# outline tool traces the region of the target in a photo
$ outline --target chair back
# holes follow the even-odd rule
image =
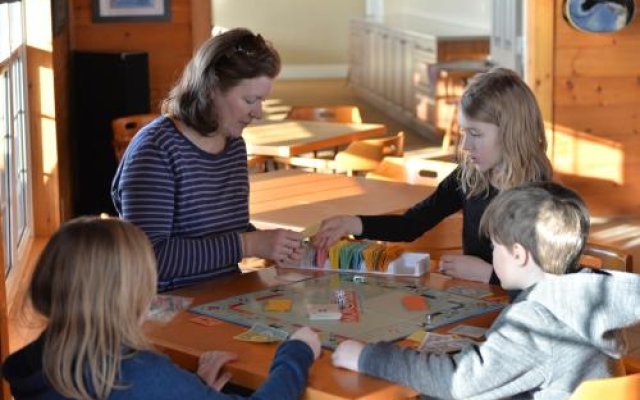
[[[385,157],[375,170],[366,175],[366,178],[396,181],[428,186],[436,186],[457,167],[456,163],[444,161],[415,158]]]
[[[620,377],[593,380],[583,381],[569,399],[571,400],[601,400],[605,399],[628,400],[637,400],[640,396],[640,373],[633,374]]]
[[[381,138],[360,140],[351,143],[344,151],[338,152],[334,161],[336,170],[341,171],[345,171],[350,175],[354,172],[365,172],[375,170],[383,159],[387,156],[401,156],[404,151],[404,133],[400,132],[394,136]]]
[[[357,106],[350,106],[292,106],[286,118],[293,120],[318,121],[348,123],[362,123],[362,120],[360,112]]]
[[[588,242],[583,252],[581,260],[581,265],[593,268],[601,268],[619,270],[629,272],[633,272],[633,258],[631,254],[625,252],[620,249],[610,245],[606,245],[592,242]]]
[[[117,160],[120,161],[129,143],[134,136],[142,127],[146,125],[154,119],[158,117],[158,114],[138,114],[136,115],[131,115],[118,118],[112,120],[113,139],[112,143]]]

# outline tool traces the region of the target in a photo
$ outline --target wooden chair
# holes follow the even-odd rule
[[[600,400],[605,399],[628,400],[638,400],[640,397],[640,360],[630,357],[626,357],[622,359],[627,375],[619,377],[584,381],[580,384],[569,400]]]
[[[118,118],[112,120],[113,139],[112,143],[117,160],[120,161],[129,143],[135,134],[144,126],[159,116],[156,114],[138,114],[136,115],[131,115]]]
[[[293,105],[285,119],[296,120],[346,123],[354,123],[361,124],[362,120],[358,106],[343,105],[335,106],[317,106]],[[334,158],[340,148],[334,148],[328,157]],[[313,151],[313,157],[318,159],[319,151]]]
[[[581,264],[584,266],[594,268],[602,268],[626,271],[627,272],[633,272],[633,258],[631,254],[624,252],[620,249],[610,245],[606,245],[592,242],[588,242],[583,253],[581,260]]]
[[[436,186],[457,167],[457,163],[437,160],[415,158],[385,157],[375,170],[366,174],[366,177],[371,179],[388,180],[430,186]]]
[[[404,132],[401,131],[394,136],[389,137],[361,140],[353,142],[347,146],[345,150],[337,153],[334,160],[335,169],[340,172],[345,170],[350,177],[355,172],[366,172],[375,170],[384,158],[388,156],[402,156],[404,152]]]
[[[359,172],[365,172],[374,170],[385,156],[402,156],[404,149],[404,132],[400,132],[395,136],[372,139],[365,139],[352,142],[345,150],[338,153],[333,160],[307,157],[274,157],[274,161],[278,164],[312,169],[323,172],[329,171],[333,172],[346,173],[350,176]]]
[[[316,121],[350,123],[362,123],[362,120],[360,112],[357,106],[309,106],[293,105],[286,118],[287,119],[295,120]]]

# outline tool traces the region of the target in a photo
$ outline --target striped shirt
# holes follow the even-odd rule
[[[158,285],[160,290],[165,290],[239,270],[237,265],[242,255],[240,233],[250,230],[248,206],[249,191],[246,147],[243,138],[229,138],[224,152],[214,155],[200,149],[182,135],[169,118],[161,116],[142,129],[133,139],[128,147],[115,175],[112,187],[112,198],[116,209],[122,218],[129,220],[146,232],[153,246],[158,264]]]

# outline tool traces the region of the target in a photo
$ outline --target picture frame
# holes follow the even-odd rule
[[[170,21],[170,0],[92,0],[92,11],[93,21],[101,23],[106,22],[133,22],[156,21]]]

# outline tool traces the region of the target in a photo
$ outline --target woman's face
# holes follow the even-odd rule
[[[255,78],[242,80],[238,85],[230,89],[225,93],[214,91],[214,105],[218,112],[218,121],[219,123],[218,132],[227,137],[240,137],[244,128],[255,119],[261,118],[262,114],[262,103],[271,91],[273,79],[265,76]]]
[[[501,162],[502,158],[502,153],[499,135],[499,127],[493,123],[482,122],[465,116],[461,111],[459,114],[459,122],[460,128],[463,134],[463,149],[467,154],[468,161],[471,161],[480,172],[485,172],[490,170]]]

